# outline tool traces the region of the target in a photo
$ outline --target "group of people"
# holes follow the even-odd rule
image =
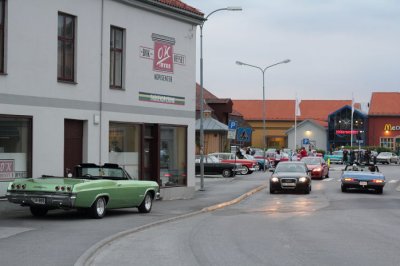
[[[370,164],[368,163],[373,162],[373,164],[376,164],[376,156],[372,156],[371,151],[369,150],[361,151],[363,150],[356,151],[352,150],[348,151],[349,150],[344,150],[343,153],[343,162],[349,164],[353,164],[354,162]]]

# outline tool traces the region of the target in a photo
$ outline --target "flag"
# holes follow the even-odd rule
[[[299,99],[296,97],[295,106],[295,116],[301,116],[300,105],[301,100],[297,100]]]

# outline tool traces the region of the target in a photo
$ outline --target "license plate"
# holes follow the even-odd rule
[[[45,198],[31,198],[32,201],[36,204],[45,204]]]
[[[359,185],[360,184],[361,186],[365,186],[369,183],[365,181],[360,181]]]
[[[294,183],[282,183],[282,186],[296,186],[296,184]]]

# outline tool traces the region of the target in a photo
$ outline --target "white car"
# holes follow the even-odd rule
[[[389,152],[380,152],[376,158],[376,162],[384,164],[396,163],[397,165],[399,162],[399,158],[395,153]]]

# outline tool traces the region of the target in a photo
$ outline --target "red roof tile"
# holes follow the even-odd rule
[[[400,93],[398,92],[373,92],[371,98],[369,110],[368,114],[372,116],[381,115],[386,115],[391,116],[396,115],[400,115]]]
[[[327,121],[328,115],[346,105],[351,106],[351,100],[301,100],[300,105],[301,116],[297,119],[301,120],[310,119],[320,121]],[[266,100],[266,120],[283,120],[290,121],[294,120],[295,104],[295,100]],[[243,114],[244,119],[249,120],[263,120],[262,113],[263,108],[262,105],[262,100],[233,100],[234,105],[233,106],[236,110]],[[357,105],[355,105],[356,109]]]
[[[156,0],[159,2],[163,4],[167,5],[180,9],[191,12],[192,13],[203,16],[205,15],[197,9],[193,7],[186,4],[179,0]]]

